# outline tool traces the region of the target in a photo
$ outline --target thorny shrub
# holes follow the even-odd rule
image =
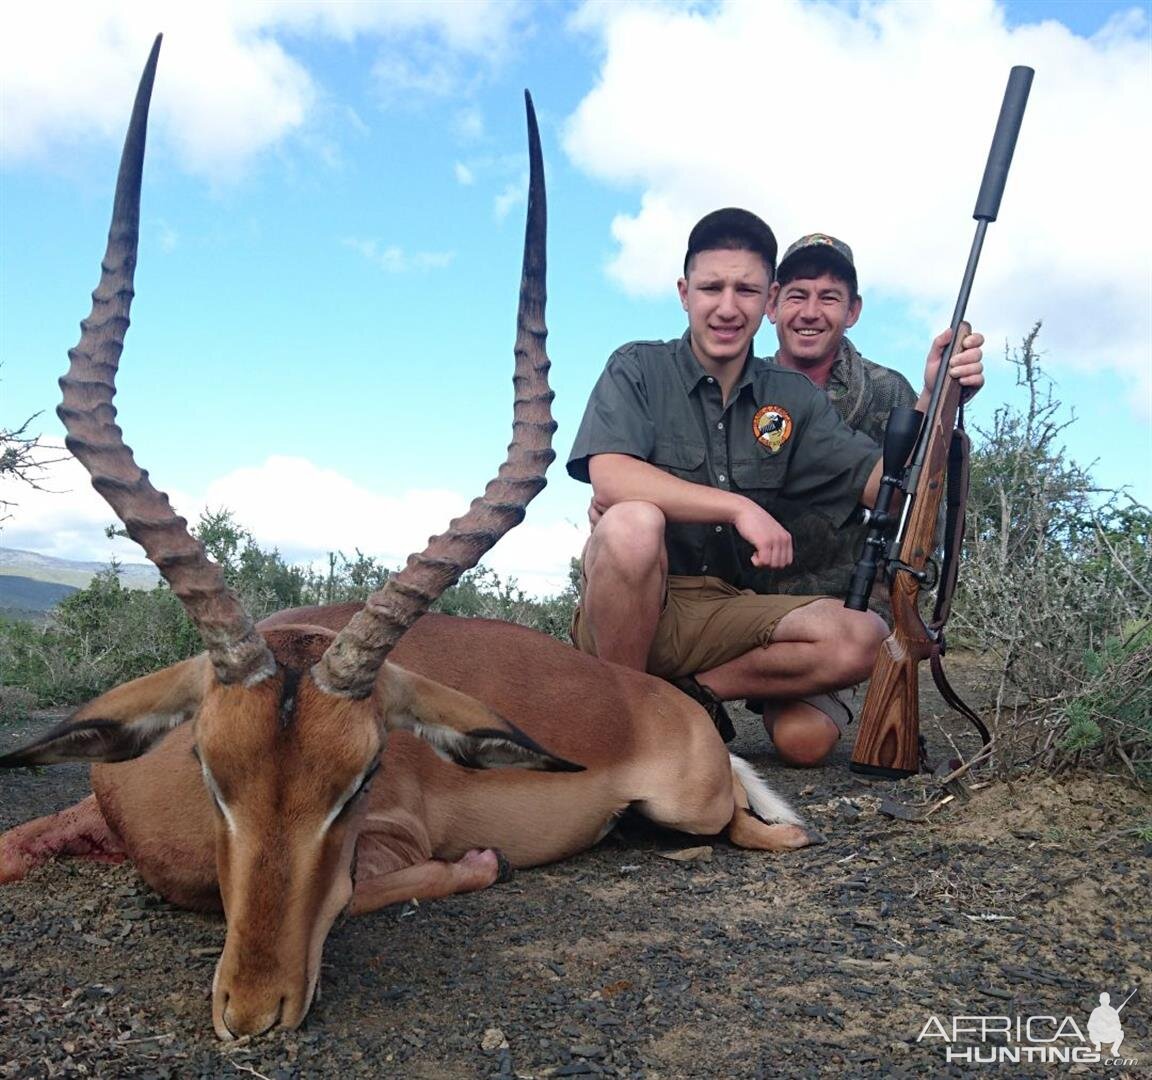
[[[988,430],[979,430],[973,454],[965,547],[951,629],[953,639],[996,659],[994,722],[999,767],[1008,770],[1031,760],[1058,770],[1073,764],[1119,765],[1144,782],[1152,777],[1152,512],[1121,492],[1099,489],[1087,469],[1069,460],[1059,437],[1076,419],[1063,420],[1036,348],[1039,323],[1007,357],[1028,400],[1024,408],[1001,406]]]

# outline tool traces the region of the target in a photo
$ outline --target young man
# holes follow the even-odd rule
[[[595,526],[583,557],[585,586],[572,631],[577,646],[602,658],[668,678],[706,702],[753,698],[769,701],[774,709],[773,741],[782,760],[799,765],[819,764],[839,740],[839,728],[817,696],[857,683],[868,675],[887,629],[879,615],[845,609],[839,600],[817,596],[761,595],[747,589],[745,578],[754,567],[785,568],[792,560],[792,537],[774,516],[778,501],[793,500],[842,523],[874,500],[880,478],[879,447],[843,423],[825,395],[803,375],[752,357],[752,340],[763,319],[775,268],[776,241],[768,225],[746,210],[730,208],[708,214],[692,230],[678,290],[690,327],[679,341],[631,343],[614,352],[590,399],[568,463],[570,476],[593,484]],[[971,335],[952,359],[950,372],[973,391],[983,383],[979,335]],[[935,339],[925,373],[929,387],[948,337],[946,332]]]
[[[852,252],[847,244],[827,234],[817,233],[802,237],[787,248],[769,292],[767,314],[776,329],[779,346],[773,362],[804,374],[823,389],[844,423],[882,445],[890,409],[896,406],[915,407],[917,394],[902,374],[864,358],[845,335],[857,322],[863,309]],[[757,591],[844,597],[868,529],[863,522],[843,526],[802,506],[779,506],[779,515],[793,537],[793,563],[784,569],[762,571],[751,584]],[[886,588],[878,581],[873,593],[873,607],[886,615]]]

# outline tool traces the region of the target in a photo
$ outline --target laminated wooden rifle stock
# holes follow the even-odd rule
[[[951,325],[952,337],[942,357],[923,422],[918,425],[913,410],[893,410],[885,437],[884,473],[864,551],[854,573],[845,606],[865,610],[876,572],[882,567],[889,582],[893,630],[882,646],[872,672],[850,765],[851,770],[893,779],[919,772],[922,754],[919,726],[918,668],[921,661],[930,658],[936,683],[947,702],[974,722],[987,744],[987,728],[950,688],[939,661],[944,651],[944,629],[957,576],[967,485],[967,440],[962,427],[961,385],[947,373],[952,355],[970,330],[964,318],[987,225],[996,219],[1033,77],[1033,69],[1017,66],[1010,73],[974,214],[977,227]],[[946,480],[948,485],[948,507],[943,559],[936,563],[937,529]],[[921,594],[932,587],[937,589],[935,608],[929,622],[920,613]],[[889,510],[903,494],[904,504],[898,520]]]
[[[928,625],[920,611],[921,595],[933,572],[940,512],[961,396],[961,386],[954,378],[946,377],[935,414],[930,412],[926,425],[924,458],[919,485],[904,522],[899,550],[889,554],[890,591],[893,631],[881,646],[859,721],[859,728],[852,758],[852,769],[895,778],[917,772],[920,764],[918,672],[920,662],[931,658],[941,645],[939,630]],[[962,322],[957,330],[961,340],[970,333],[970,327]]]

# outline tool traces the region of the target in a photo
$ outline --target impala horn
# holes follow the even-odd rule
[[[432,538],[423,552],[410,556],[405,567],[368,598],[364,606],[337,636],[313,670],[313,676],[322,690],[358,699],[369,695],[381,663],[403,634],[451,584],[481,559],[506,532],[522,520],[528,502],[545,487],[545,473],[555,456],[550,444],[556,427],[549,408],[553,397],[547,378],[549,363],[545,350],[546,260],[546,201],[539,133],[531,95],[525,92],[529,146],[530,174],[525,241],[515,351],[513,439],[497,476],[463,516],[451,522],[447,532]]]
[[[140,544],[184,606],[206,644],[217,678],[223,683],[256,682],[275,671],[272,655],[236,596],[227,588],[220,567],[208,558],[201,544],[190,534],[185,520],[174,512],[165,493],[157,491],[137,464],[115,421],[115,379],[129,319],[138,246],[141,183],[149,106],[162,36],[158,34],[142,75],[121,159],[108,242],[90,316],[81,323],[81,340],[69,353],[70,369],[59,381],[64,396],[57,412],[67,431],[66,446],[89,472],[92,484],[112,508],[133,540]]]

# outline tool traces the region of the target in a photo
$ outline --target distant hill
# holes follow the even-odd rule
[[[0,582],[9,577],[16,577],[36,582],[67,586],[78,589],[86,587],[94,575],[108,567],[108,562],[91,562],[67,560],[16,549],[0,547]],[[159,572],[150,563],[120,563],[120,581],[126,588],[151,589],[159,582]]]
[[[78,591],[75,586],[46,582],[12,574],[0,574],[0,614],[21,619],[37,620],[68,595]]]

